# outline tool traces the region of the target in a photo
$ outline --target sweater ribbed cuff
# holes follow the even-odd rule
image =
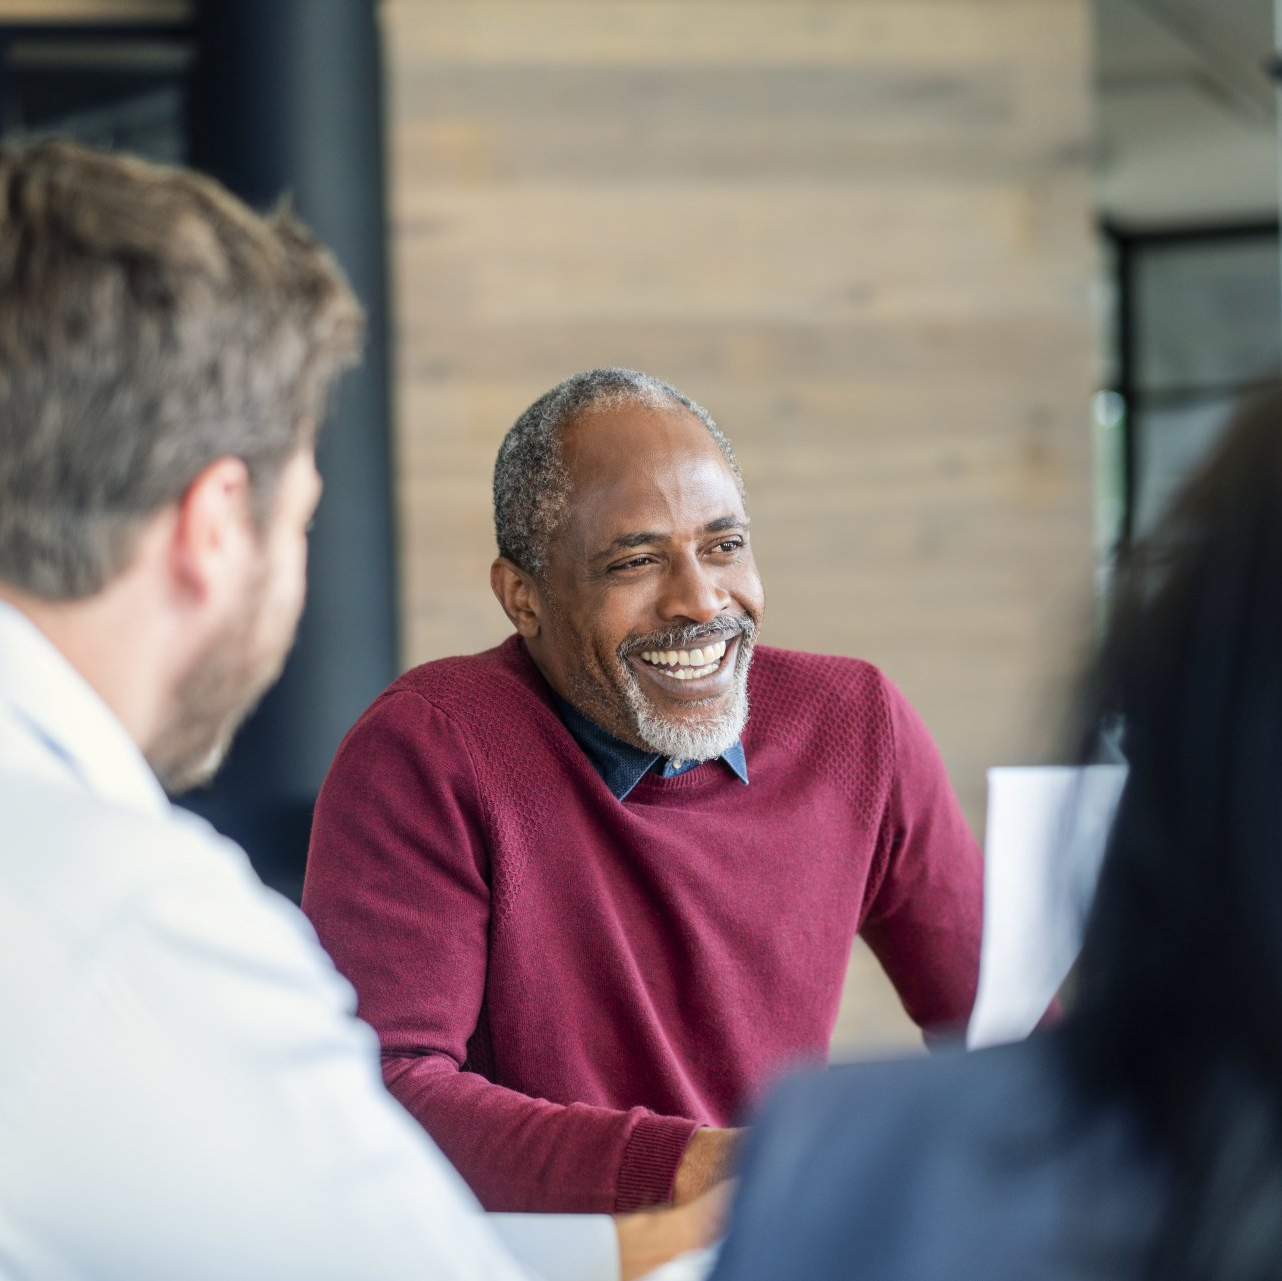
[[[676,1173],[690,1139],[700,1123],[684,1118],[647,1115],[640,1119],[628,1140],[619,1171],[615,1212],[622,1213],[670,1202],[673,1196]]]

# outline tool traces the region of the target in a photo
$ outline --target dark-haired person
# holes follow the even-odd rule
[[[1184,490],[1160,528],[1130,557],[1088,712],[1089,738],[1120,723],[1129,772],[1087,926],[1070,1013],[1062,1028],[1023,1044],[944,1060],[853,1067],[793,1080],[778,1090],[754,1133],[728,1239],[714,1281],[817,1281],[858,1273],[886,1281],[1157,1279],[1164,1281],[1263,1281],[1282,1265],[1282,625],[1282,390],[1246,405],[1217,454]]]
[[[489,1220],[437,1148],[382,1088],[375,1036],[352,1017],[353,999],[298,910],[259,884],[241,851],[165,798],[214,771],[238,722],[279,671],[302,607],[308,524],[320,493],[312,446],[328,382],[357,352],[362,311],[330,256],[292,216],[258,217],[206,178],[49,142],[0,150],[0,741],[0,1271],[6,1281],[85,1277],[145,1281],[422,1276],[517,1281],[526,1276],[497,1233],[554,1279],[628,1277],[696,1240],[704,1208],[619,1220],[572,1220]]]
[[[757,646],[763,606],[740,473],[728,441],[706,412],[667,384],[630,370],[600,369],[571,377],[535,402],[508,432],[496,460],[494,592],[518,634],[488,653],[428,663],[402,677],[372,705],[341,746],[317,806],[303,904],[381,1038],[385,1079],[492,1209],[612,1211],[691,1197],[726,1173],[738,1132],[729,1127],[780,1064],[826,1057],[853,938],[862,930],[916,1022],[930,1030],[961,1028],[975,998],[981,920],[981,861],[926,730],[900,693],[869,663]]]

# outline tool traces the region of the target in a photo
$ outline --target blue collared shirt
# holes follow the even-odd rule
[[[632,746],[611,735],[551,690],[557,712],[565,725],[617,800],[624,800],[645,774],[653,770],[663,777],[675,777],[705,763],[697,760],[676,760]],[[741,742],[737,741],[717,759],[725,763],[744,784],[748,784],[746,760]]]

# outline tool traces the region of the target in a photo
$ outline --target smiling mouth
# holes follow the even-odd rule
[[[721,665],[726,654],[729,642],[724,638],[689,650],[644,651],[637,656],[652,669],[671,679],[680,680],[691,680],[703,678],[716,672]]]

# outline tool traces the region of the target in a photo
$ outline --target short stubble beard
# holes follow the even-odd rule
[[[292,626],[284,643],[276,646],[262,636],[269,601],[267,567],[263,564],[239,612],[217,636],[181,682],[173,697],[171,717],[147,754],[152,768],[168,795],[177,795],[209,783],[220,768],[238,730],[279,676],[293,636]]]

